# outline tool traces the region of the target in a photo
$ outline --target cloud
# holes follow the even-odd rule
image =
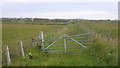
[[[37,2],[33,3],[8,3],[8,2],[4,4],[2,10],[4,12],[2,12],[3,17],[34,17],[49,18],[82,18],[97,19],[117,19],[118,15],[117,17],[118,13],[117,15],[118,11],[117,13],[118,9],[117,11],[117,3],[114,3],[110,2],[112,3],[107,2],[107,3],[102,2],[98,3],[100,2],[94,3],[96,2],[92,3],[87,3],[89,2],[83,3],[79,3],[81,2],[73,3],[75,2],[71,3],[67,2],[66,4],[66,2],[62,3],[55,2],[54,4],[54,2],[50,3],[49,2],[45,3],[47,2],[35,3]]]
[[[78,11],[80,12],[76,11],[78,12],[74,11],[76,12],[48,12],[39,14],[39,16],[43,17],[54,18],[79,18],[83,19],[81,18],[94,19],[115,19],[118,17],[113,14],[109,12],[105,11]]]
[[[118,2],[120,0],[0,0],[3,2]]]
[[[1,2],[30,2],[30,0],[1,0]]]
[[[77,18],[86,19],[117,19],[117,15],[113,13],[105,11],[74,11],[70,12],[49,12],[35,13],[25,13],[12,15],[12,14],[6,16],[9,16],[22,17],[30,17],[34,18],[35,17],[44,18],[48,18],[52,19],[56,18],[60,18],[64,19],[62,18],[69,19]]]

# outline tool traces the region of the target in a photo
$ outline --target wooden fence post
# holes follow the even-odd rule
[[[66,52],[66,37],[64,33],[64,44],[65,54]]]
[[[38,37],[36,35],[35,40],[35,46],[38,46]]]
[[[35,41],[32,37],[32,46],[35,46]]]
[[[44,36],[42,31],[41,34],[41,50],[44,51]]]
[[[9,66],[11,63],[10,54],[8,46],[7,45],[6,50],[7,62]]]
[[[22,41],[20,43],[20,47],[21,53],[23,57],[24,58],[25,58],[23,46]]]

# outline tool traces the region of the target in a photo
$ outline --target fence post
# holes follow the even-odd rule
[[[25,58],[23,46],[22,41],[20,43],[20,47],[21,53],[23,57],[24,58]]]
[[[32,38],[32,46],[35,46],[35,39]]]
[[[44,36],[42,31],[41,34],[41,50],[44,51]]]
[[[35,40],[35,46],[38,46],[38,37],[36,35]]]
[[[10,55],[8,46],[7,45],[6,50],[7,62],[9,66],[11,63]]]
[[[65,54],[66,52],[66,37],[64,33],[64,44]]]

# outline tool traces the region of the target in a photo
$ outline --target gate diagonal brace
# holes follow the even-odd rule
[[[72,40],[80,45],[85,48],[88,48],[82,44],[74,39],[70,37],[65,34],[65,36]]]
[[[60,39],[65,35],[63,35],[60,37],[47,47],[43,50],[45,51],[47,49]]]

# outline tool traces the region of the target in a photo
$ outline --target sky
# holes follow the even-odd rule
[[[27,17],[36,18],[34,17],[44,18],[55,19],[53,18],[68,19],[117,19],[118,17],[118,1],[120,0],[2,0],[0,5],[2,5],[2,7],[0,7],[2,11],[0,11],[1,12],[1,16],[4,17],[14,17],[23,18]]]

